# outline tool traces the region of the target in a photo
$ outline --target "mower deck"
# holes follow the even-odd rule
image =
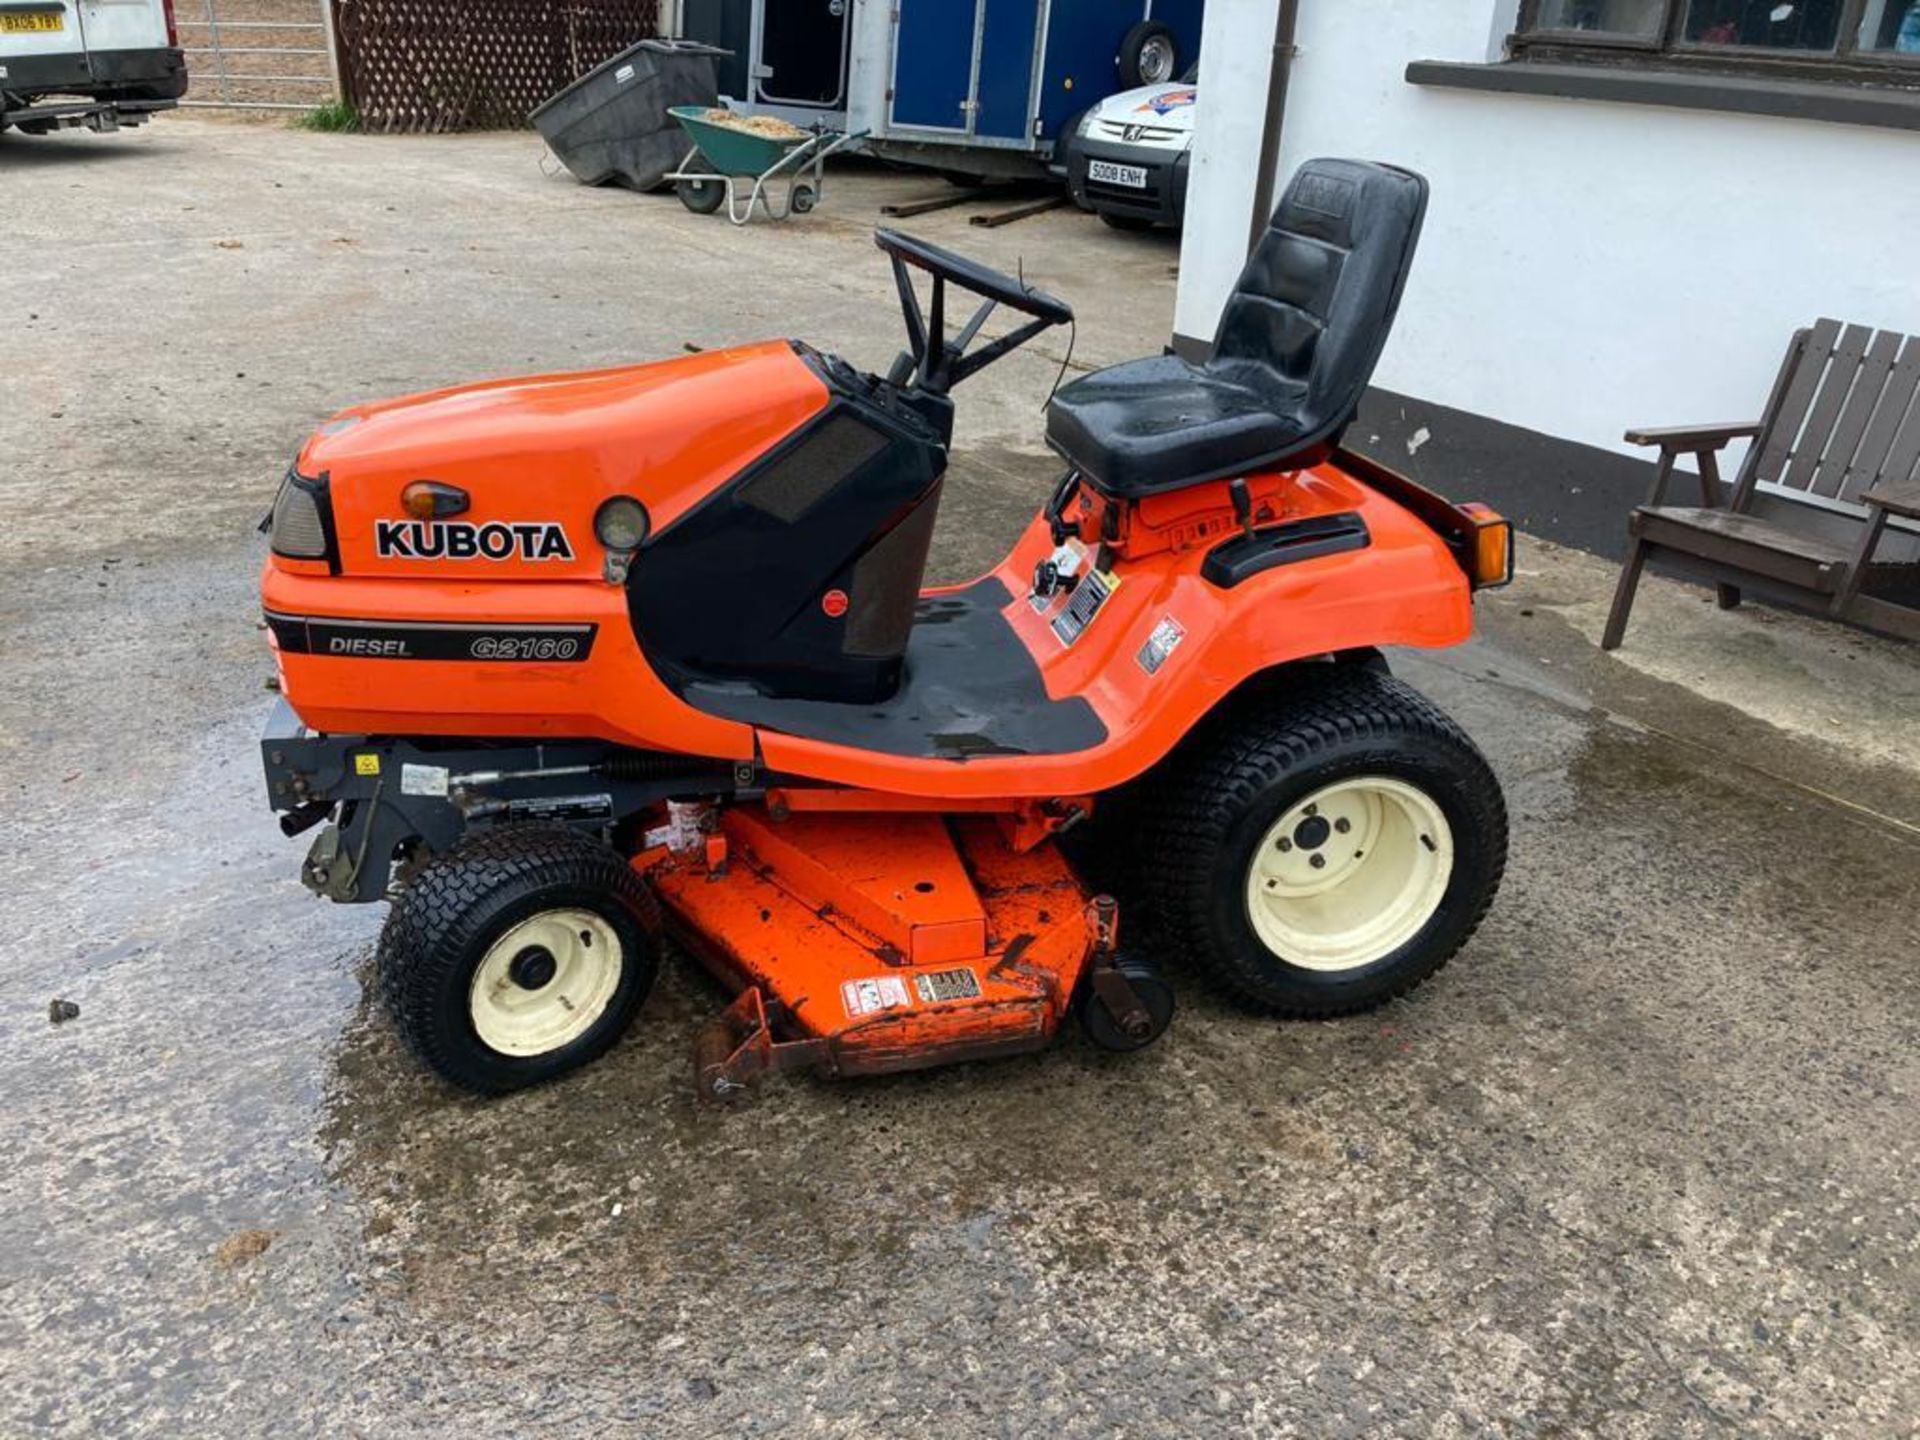
[[[1016,851],[997,817],[902,814],[794,814],[779,822],[756,806],[727,810],[704,845],[677,854],[659,849],[641,857],[679,939],[740,995],[701,1039],[698,1061],[702,1094],[724,1096],[766,1070],[807,1067],[834,1074],[880,1073],[1038,1049],[1052,1036],[1103,933],[1086,892],[1051,844]]]

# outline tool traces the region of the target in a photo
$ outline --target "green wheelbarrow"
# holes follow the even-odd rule
[[[724,202],[731,223],[744,226],[760,206],[772,220],[780,220],[793,213],[806,214],[819,202],[826,158],[838,149],[864,138],[867,132],[845,133],[821,130],[788,137],[768,136],[710,120],[711,106],[675,106],[668,109],[694,145],[676,169],[663,178],[675,181],[676,193],[689,210],[704,214],[718,210]],[[735,183],[753,182],[743,205],[739,201]],[[785,192],[777,197],[774,181],[786,180]]]

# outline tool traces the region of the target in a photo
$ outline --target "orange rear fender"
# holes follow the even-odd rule
[[[1114,565],[1118,586],[1077,642],[1064,646],[1049,624],[1058,606],[1037,613],[1027,598],[1034,567],[1055,549],[1046,522],[1036,518],[996,572],[1015,597],[1005,615],[1040,665],[1050,697],[1082,695],[1092,704],[1109,733],[1103,744],[1068,755],[984,756],[961,762],[883,755],[762,730],[759,739],[770,767],[848,785],[922,795],[1035,797],[1097,794],[1133,779],[1165,756],[1218,701],[1254,675],[1299,660],[1387,645],[1434,648],[1460,643],[1472,630],[1468,579],[1442,537],[1400,506],[1330,465],[1294,478],[1278,521],[1354,511],[1369,529],[1366,548],[1275,567],[1224,590],[1200,573],[1210,544],[1167,550]],[[1170,651],[1154,665],[1149,647],[1157,632],[1174,640]]]

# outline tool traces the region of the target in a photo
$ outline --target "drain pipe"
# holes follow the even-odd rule
[[[1282,127],[1292,63],[1297,52],[1295,39],[1300,0],[1280,0],[1271,60],[1266,111],[1257,171],[1248,247],[1249,255],[1258,246],[1267,226],[1274,201],[1275,172],[1278,164]]]

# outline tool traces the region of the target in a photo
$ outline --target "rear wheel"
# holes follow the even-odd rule
[[[377,966],[385,1002],[404,1041],[420,1060],[457,1086],[482,1093],[504,1093],[552,1079],[596,1058],[617,1043],[646,997],[657,971],[658,909],[651,895],[621,856],[572,830],[519,826],[483,833],[424,866],[407,884],[383,929]]]
[[[1408,991],[1444,965],[1474,931],[1493,898],[1504,869],[1508,826],[1499,786],[1484,758],[1453,722],[1404,683],[1374,671],[1328,667],[1293,690],[1255,697],[1208,722],[1153,782],[1142,885],[1171,952],[1189,955],[1229,991],[1251,1004],[1293,1017],[1323,1017],[1363,1010]]]

